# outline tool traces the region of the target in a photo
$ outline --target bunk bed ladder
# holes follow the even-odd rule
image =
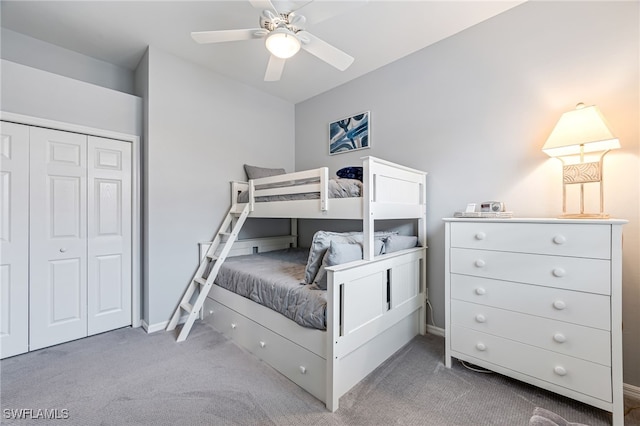
[[[249,203],[245,205],[239,216],[234,211],[235,204],[227,214],[217,234],[202,260],[191,282],[187,288],[167,327],[167,332],[175,329],[182,315],[182,311],[186,312],[188,316],[177,338],[177,342],[182,342],[186,339],[199,313],[219,271],[222,264],[228,255],[250,211]],[[223,250],[216,254],[221,244]],[[210,270],[208,277],[204,277],[207,270]],[[197,292],[196,301],[191,301]]]

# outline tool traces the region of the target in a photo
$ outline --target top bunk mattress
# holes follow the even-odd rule
[[[326,330],[326,292],[312,285],[303,284],[309,251],[302,248],[287,249],[242,256],[228,257],[222,265],[215,282],[219,286],[276,311],[303,326],[322,330]]]
[[[332,178],[328,180],[328,198],[341,198],[362,197],[362,182],[356,179],[342,178]],[[320,199],[320,193],[314,192],[311,193],[275,195],[256,197],[255,202],[283,201],[313,199]],[[238,203],[247,203],[249,200],[249,191],[242,191],[238,196]],[[302,181],[298,183],[301,184],[309,183],[307,181]],[[263,187],[277,187],[277,185],[271,186],[266,185]]]

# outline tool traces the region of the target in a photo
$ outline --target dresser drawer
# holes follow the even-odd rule
[[[610,261],[606,260],[517,253],[457,248],[450,248],[450,269],[452,273],[463,274],[561,288],[610,295]]]
[[[611,366],[610,341],[610,333],[607,331],[511,311],[457,300],[451,300],[451,324],[468,328],[538,347],[607,366]]]
[[[610,259],[611,253],[611,244],[610,239],[611,229],[610,225],[548,224],[460,222],[462,223],[451,223],[451,231],[450,238],[452,247],[506,251],[541,254],[595,258],[602,259]]]
[[[550,351],[458,326],[453,325],[451,336],[451,349],[462,354],[494,364],[523,374],[544,381],[608,402],[612,401],[611,367],[609,367]]]
[[[609,296],[531,285],[523,284],[455,274],[450,274],[450,298],[524,313],[604,330],[610,330],[610,300]]]

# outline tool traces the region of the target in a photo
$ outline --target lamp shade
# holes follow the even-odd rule
[[[600,152],[620,148],[619,140],[613,135],[599,109],[595,106],[586,106],[580,102],[574,110],[564,113],[559,120],[548,138],[542,149],[548,156],[555,157],[593,152]]]
[[[265,42],[267,49],[275,56],[282,59],[286,59],[295,55],[299,50],[301,46],[300,42],[293,32],[285,28],[277,28],[269,34]]]

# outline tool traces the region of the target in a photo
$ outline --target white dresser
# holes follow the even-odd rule
[[[451,367],[452,357],[466,361],[600,408],[612,412],[614,425],[623,425],[621,277],[622,231],[623,220],[515,219],[457,219],[444,219],[446,228],[445,335],[445,365]]]

